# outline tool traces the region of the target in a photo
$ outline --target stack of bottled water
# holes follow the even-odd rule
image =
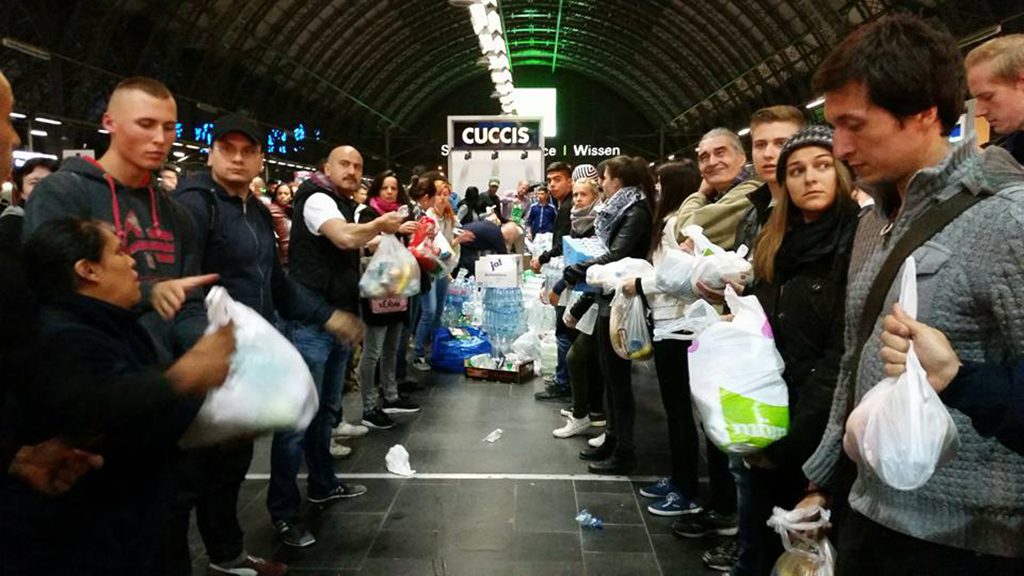
[[[466,269],[461,269],[457,277],[450,285],[446,296],[444,309],[442,313],[442,325],[448,327],[466,326],[471,324],[472,308],[476,288],[475,281],[468,277]]]
[[[484,289],[484,321],[483,326],[489,337],[495,354],[505,355],[510,351],[511,345],[525,330],[523,307],[523,296],[520,287],[500,288],[489,288]]]

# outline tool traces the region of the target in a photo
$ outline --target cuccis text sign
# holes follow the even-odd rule
[[[539,121],[465,121],[457,120],[452,122],[453,149],[537,149],[540,145],[540,139],[541,129]]]

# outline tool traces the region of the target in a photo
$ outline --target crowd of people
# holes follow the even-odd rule
[[[308,428],[273,433],[267,509],[282,544],[302,549],[318,542],[303,520],[298,470],[305,461],[307,499],[314,507],[364,495],[368,488],[337,477],[334,461],[352,452],[342,439],[392,427],[422,408],[404,393],[417,387],[408,370],[431,371],[430,350],[453,274],[487,253],[522,253],[522,239],[552,233],[552,246],[529,261],[535,273],[563,254],[563,238],[598,238],[607,250],[602,256],[569,265],[543,296],[556,310],[557,367],[536,400],[558,402],[565,424],[551,433],[560,440],[601,429],[578,454],[593,474],[630,474],[650,439],[636,437],[632,362],[614,351],[610,295],[579,291],[592,267],[635,257],[658,265],[676,251],[695,251],[684,229],[698,224],[709,241],[727,250],[747,246],[755,280],[732,289],[757,298],[784,365],[790,419],[787,435],[758,451],[741,455],[724,451],[703,434],[691,400],[687,339],[655,340],[653,358],[670,451],[663,479],[639,490],[650,514],[675,518],[673,532],[682,538],[712,538],[702,559],[709,568],[736,575],[769,574],[783,550],[779,535],[766,524],[774,508],[828,508],[838,574],[1024,574],[1024,166],[1024,36],[1012,35],[987,42],[962,59],[953,38],[912,16],[896,15],[865,24],[835,47],[814,75],[814,91],[824,95],[827,124],[809,125],[803,111],[787,104],[763,107],[750,117],[750,163],[740,135],[721,127],[702,135],[696,158],[651,165],[643,158],[618,156],[593,164],[550,163],[543,183],[518,182],[514,192],[499,195],[497,179],[457,197],[442,172],[421,172],[406,183],[391,169],[363,182],[363,156],[352,146],[338,146],[309,179],[267,184],[263,179],[263,131],[247,117],[231,114],[215,121],[207,170],[186,174],[165,162],[175,137],[176,102],[162,82],[140,76],[122,81],[112,92],[102,121],[111,141],[102,157],[27,162],[14,173],[16,193],[0,219],[3,315],[3,405],[0,494],[0,563],[9,574],[191,574],[188,521],[194,508],[211,574],[283,575],[288,567],[245,550],[237,510],[239,492],[254,454],[252,437],[180,452],[176,445],[209,393],[226,380],[235,343],[231,325],[208,332],[202,289],[215,283],[287,335],[311,372],[320,405]],[[843,452],[843,435],[850,412],[877,382],[904,371],[911,345],[959,430],[960,450],[920,489],[897,490]],[[365,261],[388,234],[407,245],[428,230],[453,253],[436,272],[421,271],[419,294],[385,299],[361,298],[359,283]],[[681,317],[689,302],[640,277],[623,279],[615,292],[642,301],[651,331]],[[1006,141],[980,150],[974,138],[950,144],[968,90],[977,100],[977,110]],[[15,94],[0,74],[0,180],[8,180],[18,138],[8,119]],[[920,313],[913,319],[896,306],[896,271],[908,254],[916,260]],[[342,418],[342,388],[356,345],[362,409],[358,424]],[[698,283],[693,296],[722,308],[725,289]],[[579,330],[578,322],[596,311],[594,330]],[[707,488],[698,481],[702,450],[706,456]]]

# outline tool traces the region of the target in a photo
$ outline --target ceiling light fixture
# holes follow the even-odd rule
[[[449,5],[458,8],[468,8],[473,32],[477,36],[482,54],[481,63],[486,60],[491,79],[495,87],[492,97],[501,100],[501,108],[504,113],[515,115],[517,111],[514,97],[511,95],[514,89],[511,63],[502,20],[497,0],[449,0]]]
[[[25,119],[27,116],[24,114],[16,112],[11,112],[9,115],[10,118],[15,119]]]
[[[53,119],[42,117],[35,117],[35,121],[42,123],[59,126],[62,125],[62,122]]]
[[[48,135],[49,134],[45,131],[39,130],[31,130],[30,133],[31,135],[39,137],[47,137]]]
[[[751,131],[752,130],[748,127],[744,127],[746,128],[740,129],[737,133],[737,135],[741,137],[748,135]]]
[[[805,107],[808,110],[816,108],[824,104],[825,100],[824,97],[820,97],[806,104]]]

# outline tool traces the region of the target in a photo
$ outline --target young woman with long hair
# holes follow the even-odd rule
[[[852,198],[852,177],[832,149],[832,130],[825,126],[809,126],[794,134],[780,152],[776,176],[785,189],[785,200],[777,203],[757,239],[754,255],[755,284],[753,289],[769,320],[778,350],[786,363],[783,376],[788,386],[790,427],[787,435],[759,452],[744,457],[750,472],[750,514],[740,515],[741,529],[752,535],[752,566],[739,566],[742,573],[768,574],[782,550],[778,535],[765,526],[774,506],[790,509],[802,500],[808,483],[801,467],[820,443],[829,415],[843,351],[845,289],[852,245],[860,208]],[[749,557],[741,553],[741,564]]]

